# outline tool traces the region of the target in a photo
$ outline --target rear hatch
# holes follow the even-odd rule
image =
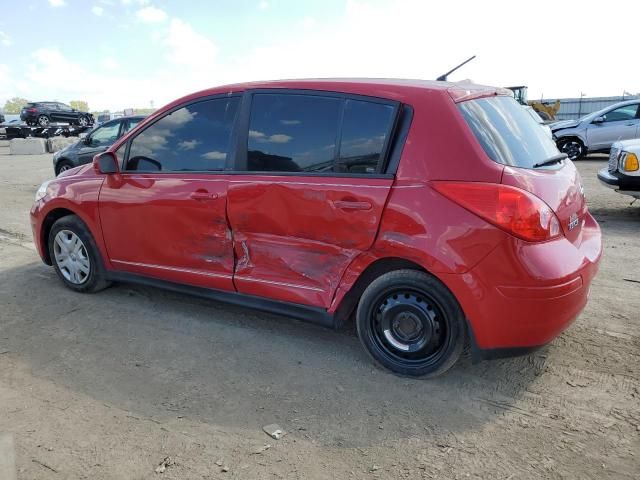
[[[469,126],[486,153],[492,160],[505,166],[501,183],[528,191],[544,201],[556,214],[565,237],[574,243],[579,242],[582,227],[587,210],[579,173],[572,162],[568,159],[559,160],[561,155],[552,139],[514,99],[508,96],[494,96],[468,100],[458,103],[458,107]]]

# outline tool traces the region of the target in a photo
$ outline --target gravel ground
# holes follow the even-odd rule
[[[122,284],[95,295],[74,294],[57,281],[53,270],[40,262],[31,242],[28,213],[36,186],[52,174],[51,155],[9,157],[7,147],[0,147],[0,429],[1,445],[15,445],[18,479],[189,479],[348,478],[637,479],[640,475],[640,204],[598,185],[596,173],[607,161],[600,155],[578,162],[591,209],[604,229],[605,255],[586,310],[562,336],[532,356],[472,364],[466,359],[442,378],[428,381],[398,378],[373,366],[351,331],[337,333],[292,320],[149,288]],[[275,422],[288,433],[278,441],[268,437],[261,427]],[[155,471],[165,457],[170,457],[162,474]]]

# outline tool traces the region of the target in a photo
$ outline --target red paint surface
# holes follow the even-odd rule
[[[561,169],[531,170],[505,167],[488,159],[456,108],[455,102],[470,98],[455,85],[440,82],[392,81],[309,80],[237,85],[208,90],[175,101],[146,120],[113,147],[112,152],[164,111],[206,95],[243,91],[249,88],[287,88],[337,91],[396,100],[411,105],[415,112],[397,173],[394,179],[300,176],[209,174],[116,174],[105,177],[84,166],[50,183],[48,196],[35,204],[31,212],[34,234],[41,256],[46,241],[40,229],[47,214],[60,207],[79,215],[92,232],[108,269],[127,271],[173,281],[321,307],[333,313],[365,269],[378,259],[399,258],[414,262],[443,281],[460,302],[480,348],[530,346],[546,343],[565,328],[583,308],[602,250],[599,227],[588,212],[580,188],[578,172],[569,161]],[[529,191],[545,201],[556,213],[565,232],[557,239],[540,243],[527,243],[500,230],[435,191],[429,183],[436,180],[469,181],[507,184]],[[500,90],[476,86],[470,90],[469,97],[501,94]],[[579,227],[569,231],[567,225],[573,213],[579,217]]]

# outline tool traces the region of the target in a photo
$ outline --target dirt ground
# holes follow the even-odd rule
[[[564,334],[547,347],[527,357],[471,364],[467,359],[441,378],[427,381],[400,378],[374,367],[351,330],[338,333],[284,318],[143,287],[121,284],[95,295],[78,295],[64,288],[52,269],[41,263],[31,242],[28,212],[37,186],[52,174],[51,156],[9,156],[6,147],[0,147],[0,436],[14,440],[18,479],[339,479],[346,478],[636,479],[640,477],[640,204],[629,205],[631,199],[600,186],[595,174],[607,161],[601,155],[578,162],[590,207],[603,228],[606,252],[586,310]],[[288,433],[278,441],[266,436],[261,427],[276,422]],[[171,457],[163,474],[154,472],[165,457]]]

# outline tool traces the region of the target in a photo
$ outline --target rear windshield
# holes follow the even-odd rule
[[[525,109],[512,98],[507,96],[497,96],[466,101],[459,104],[458,106],[465,119],[488,156],[493,160],[499,163],[519,167],[530,168],[537,163],[543,162],[553,156],[559,154],[555,144],[548,134],[532,117]]]

